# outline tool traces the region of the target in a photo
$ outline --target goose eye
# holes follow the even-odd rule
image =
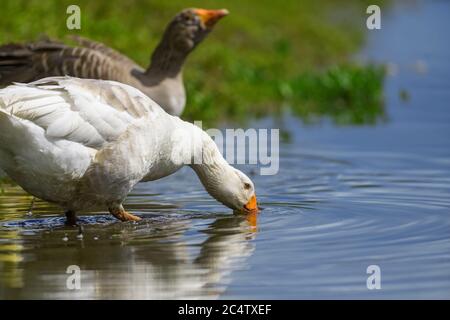
[[[250,190],[251,189],[251,185],[248,183],[244,183],[244,189],[246,190]]]
[[[192,24],[194,22],[194,18],[192,16],[186,15],[182,17],[182,21],[187,24]]]

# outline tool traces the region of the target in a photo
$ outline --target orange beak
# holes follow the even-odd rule
[[[211,27],[220,19],[225,16],[229,14],[229,11],[225,9],[216,10],[198,9],[194,9],[194,11],[199,17],[202,23],[205,27]]]
[[[250,199],[246,205],[244,205],[244,210],[248,212],[257,212],[258,210],[256,195],[253,195]]]

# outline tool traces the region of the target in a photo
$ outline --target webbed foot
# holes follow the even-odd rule
[[[110,206],[109,211],[113,216],[122,221],[138,221],[142,220],[141,218],[129,213],[120,205],[120,206],[115,207],[111,207]]]

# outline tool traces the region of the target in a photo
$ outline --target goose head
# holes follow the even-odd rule
[[[246,175],[237,169],[230,167],[229,173],[222,177],[222,184],[219,186],[218,193],[215,194],[215,198],[226,206],[236,211],[248,213],[258,212],[258,208],[254,184]]]
[[[187,57],[192,51],[211,31],[218,20],[229,14],[226,9],[215,10],[211,10],[191,8],[192,9],[186,9],[177,14],[168,25],[165,30],[164,35],[152,54],[150,64],[145,73],[146,77],[142,80],[146,85],[150,86],[158,84],[166,78],[176,78],[181,81],[182,68]]]
[[[255,189],[254,185],[250,178],[242,172],[228,164],[223,158],[217,156],[217,158],[206,164],[196,165],[191,165],[208,193],[218,201],[224,205],[238,212],[247,213],[254,213],[259,211],[258,207]],[[214,154],[220,154],[217,150]]]
[[[200,9],[194,8],[190,8],[182,11],[174,17],[174,19],[169,23],[164,36],[164,40],[168,42],[170,47],[175,48],[185,53],[189,52],[204,39],[218,21],[229,13],[226,9],[214,10]]]

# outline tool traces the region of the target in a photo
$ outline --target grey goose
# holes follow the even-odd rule
[[[133,86],[151,98],[170,114],[180,116],[185,106],[186,97],[182,74],[182,68],[188,55],[208,34],[213,28],[217,21],[228,14],[227,9],[213,10],[190,8],[182,11],[175,16],[166,28],[162,39],[152,54],[150,65],[145,69],[126,56],[111,48],[101,43],[80,37],[73,37],[77,42],[79,46],[70,46],[61,42],[47,39],[28,43],[13,43],[0,46],[0,87],[16,82],[26,83],[50,76],[71,76],[81,78],[112,80]]]

